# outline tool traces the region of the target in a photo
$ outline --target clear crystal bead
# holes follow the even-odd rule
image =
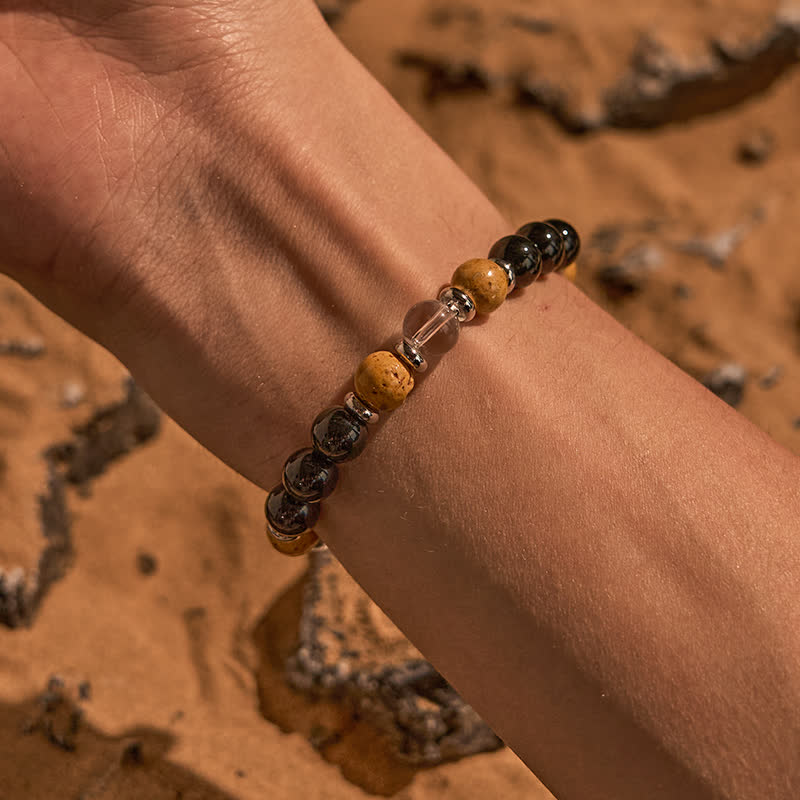
[[[454,347],[458,339],[459,329],[459,322],[453,310],[438,300],[424,300],[414,305],[406,314],[403,324],[403,336],[412,348],[419,351],[426,356],[440,356]]]

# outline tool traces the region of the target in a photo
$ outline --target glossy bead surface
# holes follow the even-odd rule
[[[457,318],[453,310],[438,300],[425,300],[415,304],[407,313],[403,322],[403,336],[413,348],[420,351],[424,357],[441,355],[453,348],[458,340],[460,326]]]
[[[410,367],[416,372],[423,372],[427,370],[427,361],[421,351],[413,346],[408,340],[404,339],[395,344],[395,351],[403,363]]]
[[[358,397],[369,406],[379,411],[390,411],[399,407],[413,388],[414,380],[411,370],[399,357],[388,351],[376,351],[367,356],[358,367],[354,376],[355,391]]]
[[[489,252],[489,259],[500,259],[509,263],[514,272],[517,286],[526,286],[534,282],[541,272],[542,261],[540,252],[530,240],[523,236],[516,234],[511,234],[496,241]]]
[[[463,289],[474,299],[478,313],[490,314],[502,305],[508,292],[508,281],[505,271],[492,260],[481,258],[473,258],[459,265],[452,276],[451,282],[453,286]]]
[[[561,270],[574,263],[580,251],[580,238],[575,228],[567,222],[557,219],[549,219],[545,221],[558,230],[562,238],[565,253],[563,261],[560,267]]]
[[[545,222],[531,222],[521,227],[516,233],[528,238],[540,252],[542,261],[542,274],[546,274],[559,268],[564,260],[565,252],[564,245],[561,235],[557,229]]]
[[[353,414],[362,422],[369,424],[376,424],[379,420],[379,416],[378,412],[370,408],[360,400],[354,392],[348,392],[344,400],[344,407]]]
[[[516,288],[516,276],[510,263],[498,258],[494,258],[493,261],[505,272],[507,283],[507,294],[509,294]]]
[[[367,443],[368,431],[366,424],[362,423],[350,412],[342,406],[334,406],[323,411],[317,416],[312,425],[312,440],[315,447],[334,462],[341,462],[355,458],[362,452]]]
[[[311,504],[293,497],[281,483],[270,491],[265,502],[265,512],[267,520],[272,527],[280,533],[289,536],[298,535],[315,524],[319,516],[320,508],[319,504]]]
[[[338,481],[338,468],[332,460],[317,450],[310,448],[304,448],[293,453],[285,463],[283,473],[283,485],[291,494],[299,499],[309,502],[318,502],[332,493]]]
[[[273,547],[279,552],[284,555],[295,557],[303,555],[320,542],[319,538],[313,530],[308,530],[295,536],[287,537],[282,535],[271,526],[268,521],[266,526],[267,534],[269,540]]]
[[[476,307],[474,299],[466,292],[462,289],[452,286],[448,286],[439,293],[438,298],[443,304],[451,308],[454,312],[459,322],[469,322],[474,318],[476,311]]]

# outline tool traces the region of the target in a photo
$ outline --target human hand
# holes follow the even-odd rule
[[[336,39],[311,0],[180,0],[169,5],[152,0],[11,0],[0,12],[0,107],[15,111],[0,117],[0,267],[51,309],[117,355],[166,412],[233,467],[256,481],[267,480],[294,439],[284,420],[307,418],[309,377],[320,387],[320,397],[337,389],[347,364],[385,335],[384,307],[409,305],[434,290],[429,263],[452,264],[471,256],[509,228],[494,208]],[[245,404],[271,446],[269,458],[253,446],[252,436],[232,437],[223,422],[234,408],[243,415]],[[460,199],[459,213],[471,221],[454,242],[441,234],[451,222],[453,196]]]
[[[253,96],[263,96],[290,66],[288,55],[298,34],[308,38],[323,26],[313,3],[276,0],[177,0],[168,4],[150,0],[9,0],[0,13],[0,268],[25,284],[63,316],[78,324],[83,313],[76,303],[109,302],[109,293],[130,291],[125,275],[126,265],[142,256],[171,192],[209,138],[200,131],[222,128],[233,118],[245,116]]]

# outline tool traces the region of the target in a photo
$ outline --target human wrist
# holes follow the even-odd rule
[[[146,3],[137,15],[137,31],[132,36],[125,15],[92,13],[71,25],[58,49],[41,47],[61,18],[21,14],[16,26],[0,26],[0,42],[22,62],[34,62],[38,92],[31,94],[23,80],[0,86],[0,96],[32,127],[41,125],[43,133],[33,148],[25,139],[23,126],[12,119],[0,126],[0,139],[14,172],[0,171],[0,194],[9,212],[0,229],[4,258],[2,269],[32,291],[57,313],[91,333],[101,330],[132,292],[143,269],[165,239],[179,249],[188,226],[183,194],[197,166],[223,154],[229,162],[236,155],[228,131],[239,131],[272,113],[268,107],[285,103],[295,69],[293,58],[308,60],[332,36],[312,1],[269,0],[258,5],[239,0],[211,16],[197,0],[183,0],[168,9]],[[64,86],[63,64],[69,64],[69,86]],[[57,117],[61,128],[52,132],[51,116]]]
[[[458,263],[487,250],[493,241],[511,230],[509,223],[337,42],[322,43],[327,70],[300,73],[305,84],[314,73],[314,103],[291,107],[276,117],[269,97],[230,121],[228,129],[202,125],[193,137],[193,152],[159,216],[160,229],[133,258],[116,304],[112,328],[101,339],[170,413],[236,469],[260,484],[270,481],[280,463],[252,464],[264,455],[263,446],[256,449],[247,425],[236,431],[237,441],[200,427],[205,419],[225,419],[232,404],[247,412],[281,461],[316,413],[320,398],[335,402],[352,369],[369,350],[395,334],[407,307],[434,294]],[[328,100],[335,85],[357,101],[349,106]],[[189,386],[203,398],[190,404],[183,393]],[[387,315],[399,314],[395,324],[387,327]]]
[[[286,96],[286,103],[262,86],[260,93],[224,116],[204,115],[186,137],[187,146],[165,182],[158,218],[138,250],[126,256],[129,265],[116,300],[134,325],[159,328],[172,325],[169,295],[180,282],[185,286],[185,300],[197,289],[196,280],[212,276],[222,260],[246,283],[250,274],[254,288],[265,275],[272,278],[272,290],[305,280],[305,291],[297,303],[316,302],[318,315],[338,314],[341,326],[359,330],[362,343],[376,340],[385,308],[401,302],[398,294],[412,300],[430,294],[452,265],[481,251],[498,236],[509,231],[509,223],[445,155],[426,136],[327,30],[314,45],[317,64],[302,63],[288,83],[274,90]],[[455,238],[455,249],[443,208],[451,205],[458,196],[459,211],[474,221]],[[330,100],[336,89],[362,102],[348,105]],[[427,159],[405,164],[403,152],[427,152]],[[291,103],[288,98],[304,91],[306,103]],[[410,188],[405,191],[398,177],[402,175]],[[435,275],[439,262],[444,272]]]

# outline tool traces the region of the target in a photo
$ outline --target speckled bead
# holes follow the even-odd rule
[[[517,234],[528,238],[540,252],[542,261],[542,274],[547,274],[557,269],[561,266],[565,256],[564,244],[561,235],[557,229],[545,222],[530,222],[518,229]]]
[[[342,406],[333,406],[321,412],[314,421],[312,425],[312,440],[315,448],[334,462],[343,462],[357,457],[362,452],[366,445],[368,436],[367,424],[361,421],[353,414]]]
[[[489,252],[489,259],[500,259],[510,264],[516,278],[516,285],[523,287],[533,283],[541,273],[542,263],[541,254],[532,242],[525,237],[515,234],[511,234],[496,241]]]
[[[281,534],[277,531],[267,522],[266,529],[268,538],[273,547],[279,552],[284,555],[295,557],[303,555],[320,542],[319,537],[313,530],[307,530],[300,534],[295,536],[288,537]]]
[[[473,258],[461,264],[454,272],[450,283],[466,292],[474,299],[478,313],[489,314],[501,306],[505,299],[508,291],[508,279],[505,271],[492,260],[480,258]]]
[[[286,536],[295,536],[312,527],[319,518],[320,508],[319,504],[312,504],[296,498],[289,493],[283,485],[279,484],[271,490],[265,502],[265,513],[268,523],[278,532]]]
[[[570,224],[562,220],[556,219],[549,219],[545,222],[554,227],[561,235],[564,247],[564,259],[559,269],[563,270],[571,265],[575,262],[580,251],[580,238],[575,228]]]
[[[413,388],[414,378],[408,367],[396,356],[388,351],[376,351],[367,356],[358,367],[354,375],[355,393],[365,403],[378,411],[390,411],[399,407]]]
[[[310,448],[303,448],[290,455],[285,463],[283,473],[283,485],[294,496],[307,502],[318,502],[332,493],[336,486],[338,479],[338,468],[332,460],[317,450]]]

